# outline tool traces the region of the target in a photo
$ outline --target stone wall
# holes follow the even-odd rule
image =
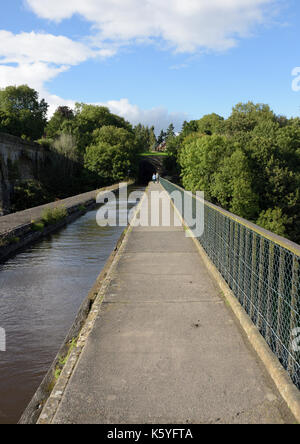
[[[47,151],[39,145],[35,143],[25,141],[17,137],[2,133],[0,133],[0,215],[8,213],[10,209],[10,205],[15,183],[18,181],[23,181],[31,179],[38,179],[40,170],[46,159]]]

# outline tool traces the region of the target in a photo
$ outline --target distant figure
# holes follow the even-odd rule
[[[156,183],[156,174],[154,173],[152,177],[153,183]]]
[[[158,171],[156,174],[156,182],[159,183],[159,178],[160,180],[159,176]]]

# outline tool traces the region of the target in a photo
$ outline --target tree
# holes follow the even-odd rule
[[[276,117],[268,105],[264,104],[255,104],[252,102],[245,103],[247,104],[239,103],[233,108],[231,116],[228,119],[226,123],[230,133],[240,132],[238,131],[245,132],[252,131],[260,122],[268,120],[275,121]]]
[[[152,150],[156,147],[157,143],[157,139],[155,133],[155,128],[153,125],[150,129],[149,138],[149,146],[150,150]]]
[[[283,234],[296,242],[300,241],[300,118],[288,119],[283,116],[276,116],[267,104],[238,103],[233,109],[231,116],[226,120],[216,114],[210,114],[197,121],[184,122],[181,134],[171,143],[167,143],[167,151],[171,160],[177,157],[181,170],[181,176],[184,187],[192,191],[204,190],[207,198],[236,214],[258,223],[262,226],[279,234]]]
[[[152,127],[150,131],[150,129],[141,124],[138,124],[134,129],[135,138],[135,142],[137,147],[137,150],[140,152],[148,151],[151,145],[151,133]]]
[[[14,135],[19,135],[20,133],[20,123],[16,115],[10,112],[6,111],[0,110],[0,132],[6,133]]]
[[[280,154],[285,162],[288,164],[289,168],[295,171],[300,172],[300,119],[291,119],[286,127],[279,128],[275,136],[276,138],[276,143],[279,149]]]
[[[167,155],[164,159],[164,167],[165,169],[168,173],[168,175],[172,176],[173,180],[178,181],[180,177],[180,166],[178,162],[178,155],[181,144],[181,141],[180,136],[176,136],[168,138],[166,146],[166,151]]]
[[[257,217],[259,209],[258,202],[258,197],[253,188],[253,177],[250,169],[249,162],[246,156],[240,148],[236,147],[233,153],[229,156],[224,157],[213,176],[212,184],[210,190],[212,196],[216,198],[218,203],[219,203],[226,209],[242,217],[253,220]]]
[[[224,133],[224,118],[214,113],[203,116],[197,123],[198,123],[198,131],[204,134],[210,135],[215,134],[219,134]]]
[[[132,126],[123,118],[111,113],[107,107],[82,104],[76,104],[75,113],[75,133],[77,138],[79,151],[84,154],[86,147],[90,145],[93,141],[93,133],[96,129],[100,129],[104,126],[112,126],[125,129],[133,134]]]
[[[207,200],[208,199],[212,198],[213,176],[225,156],[232,153],[232,146],[229,140],[224,136],[219,136],[215,135],[211,136],[204,136],[199,133],[192,133],[191,135],[185,138],[179,153],[179,162],[182,170],[181,172],[183,184],[185,188],[192,192],[199,191],[205,191]]]
[[[286,226],[289,221],[287,216],[283,214],[282,209],[277,207],[273,209],[269,208],[268,210],[262,211],[256,223],[263,228],[281,236],[286,236]]]
[[[183,132],[187,126],[188,124],[189,123],[185,120],[182,125],[182,129],[181,132]]]
[[[66,106],[62,106],[57,108],[57,109],[48,123],[46,127],[46,136],[53,139],[58,136],[62,133],[72,133],[74,126],[71,122],[74,122],[74,114],[73,110]]]
[[[173,124],[171,123],[168,128],[166,134],[166,141],[168,141],[170,139],[175,137],[175,128]]]
[[[181,135],[182,140],[186,137],[192,133],[197,133],[198,131],[198,122],[195,120],[193,120],[189,122],[184,122],[182,130]]]
[[[40,102],[38,92],[24,84],[20,86],[10,86],[4,89],[0,90],[0,128],[9,129],[10,134],[21,137],[29,138],[32,140],[36,140],[43,136],[46,123],[46,118],[48,107],[48,105],[43,98]]]
[[[166,133],[162,130],[161,130],[160,134],[157,140],[157,143],[160,144],[164,142],[166,137]]]
[[[136,148],[133,133],[123,128],[118,128],[111,126],[103,126],[102,128],[94,131],[93,136],[93,144],[87,147],[84,159],[84,164],[87,169],[93,173],[96,173],[103,183],[115,182],[123,180],[128,177],[129,171],[135,170]]]

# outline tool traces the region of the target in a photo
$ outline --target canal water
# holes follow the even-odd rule
[[[6,352],[0,352],[0,424],[16,424],[48,370],[71,326],[81,305],[102,269],[111,253],[125,227],[99,227],[96,221],[97,210],[89,212],[63,229],[26,249],[0,266],[0,327],[6,329]],[[120,202],[119,212],[124,212],[124,202]],[[137,202],[129,202],[129,208],[133,207]]]

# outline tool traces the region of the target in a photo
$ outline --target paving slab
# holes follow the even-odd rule
[[[180,235],[178,235],[178,231],[160,231],[156,232],[154,237],[152,231],[148,231],[138,232],[133,231],[129,239],[128,244],[126,247],[126,253],[141,253],[145,252],[145,246],[147,249],[147,254],[173,253],[174,252],[182,253],[189,252],[195,252],[195,248],[192,239],[182,236],[182,230]]]
[[[201,280],[201,275],[198,277],[192,274],[186,275],[160,275],[160,279],[153,279],[153,275],[150,274],[122,273],[118,272],[115,278],[110,282],[109,289],[106,296],[106,300],[125,302],[129,302],[133,301],[137,303],[149,301],[151,302],[156,301],[167,303],[171,302],[175,303],[183,301],[197,302],[204,300],[211,302],[224,303],[219,297],[218,293],[213,297],[208,289],[207,283]]]
[[[143,230],[134,227],[107,288],[101,310],[65,391],[53,422],[60,424],[157,424],[262,423],[294,423],[295,420],[223,299],[191,240],[185,237],[185,232],[175,227],[160,231],[156,229]],[[148,191],[160,189],[158,185],[152,185]]]

